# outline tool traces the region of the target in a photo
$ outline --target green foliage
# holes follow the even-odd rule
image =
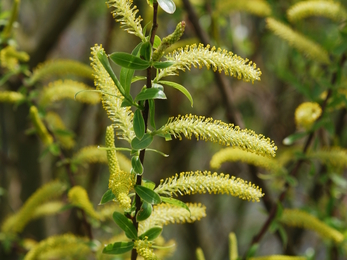
[[[219,243],[227,237],[220,238],[216,226],[229,233],[229,251],[221,249],[231,260],[244,259],[310,259],[325,254],[342,258],[347,255],[346,238],[346,158],[345,122],[347,101],[346,96],[346,4],[342,1],[300,1],[293,4],[283,1],[216,1],[208,5],[211,12],[205,14],[205,4],[199,0],[180,4],[171,0],[150,0],[140,5],[141,11],[130,0],[111,0],[106,3],[123,30],[134,36],[126,45],[119,30],[115,42],[105,42],[105,49],[96,43],[91,49],[91,67],[77,61],[63,59],[42,61],[36,68],[30,67],[29,59],[35,52],[28,47],[28,53],[21,51],[15,33],[21,1],[15,0],[10,11],[0,13],[0,103],[1,162],[9,162],[4,169],[10,173],[18,161],[9,160],[7,142],[2,134],[6,131],[5,123],[17,120],[4,120],[3,107],[24,108],[27,113],[26,135],[36,134],[39,144],[41,169],[49,169],[42,179],[58,178],[41,187],[21,204],[18,197],[9,199],[15,211],[1,223],[0,243],[7,253],[28,259],[166,259],[174,248],[175,241],[165,241],[161,234],[169,235],[167,225],[177,223],[194,223],[207,216],[198,235],[201,241],[192,243],[191,250],[199,260],[220,256],[211,229],[217,233]],[[62,213],[61,220],[70,218],[82,226],[75,229],[86,237],[67,234],[49,237],[38,242],[26,239],[31,229],[24,229],[31,220]],[[212,202],[201,196],[208,207],[200,203],[187,202],[181,196],[196,194],[227,194],[244,200],[264,203],[267,212],[260,217],[254,208],[244,210],[245,201],[224,204],[215,196]],[[286,247],[299,248],[290,227],[316,231],[327,243],[310,244],[311,250],[292,252],[298,256],[286,256]],[[275,233],[283,247],[282,254],[261,256],[267,230]],[[181,171],[196,164],[199,169],[206,167],[211,148],[216,151],[211,160],[211,167],[226,172],[233,170],[233,175],[205,170]],[[216,96],[210,72],[193,70],[179,80],[173,80],[182,71],[191,70],[192,66],[197,69],[212,69],[222,97]],[[96,123],[88,116],[100,101],[111,122],[106,122],[100,112]],[[27,184],[23,181],[0,189],[0,200]],[[164,156],[172,155],[175,172],[163,161],[146,155],[151,151]],[[228,51],[229,46],[242,55],[246,53],[259,63],[262,71],[250,60]],[[95,165],[87,167],[91,162],[108,164],[108,183],[102,174],[107,169]],[[188,11],[189,27],[185,36],[186,22],[177,19]],[[193,27],[202,43],[193,44],[196,40],[189,38]],[[183,137],[210,142],[206,144],[182,141]],[[140,12],[153,19],[144,26]],[[175,20],[176,25],[172,33],[163,37]],[[97,127],[99,131],[95,139],[88,133]],[[248,216],[255,228],[244,227]],[[106,128],[105,148],[100,137]],[[226,87],[231,81],[235,87],[234,93]],[[219,215],[222,211],[228,215],[226,223]],[[86,115],[74,117],[78,110],[85,111]],[[160,9],[172,15],[170,19],[160,13]],[[95,183],[100,181],[102,188],[93,190]],[[241,237],[242,247],[238,248],[237,237]],[[273,174],[261,174],[259,167]],[[227,147],[218,151],[215,144]],[[218,219],[212,226],[210,216]],[[179,151],[169,151],[177,144]],[[316,20],[310,16],[330,18]],[[296,24],[290,26],[283,17]],[[224,48],[210,46],[207,41]],[[231,166],[225,162],[239,162]],[[113,47],[117,51],[107,54]],[[209,116],[196,116],[202,112]],[[180,91],[178,95],[169,88]],[[98,145],[86,145],[91,141]],[[85,104],[78,107],[77,101]],[[280,157],[275,158],[278,149]],[[251,174],[240,176],[247,171]]]

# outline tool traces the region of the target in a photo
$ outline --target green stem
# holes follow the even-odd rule
[[[154,1],[153,6],[153,23],[152,27],[150,41],[152,47],[153,45],[156,31],[158,27],[157,18],[158,7],[158,3]],[[137,231],[138,229],[138,223],[136,220],[136,216],[140,209],[142,205],[142,203],[140,198],[136,193],[135,200],[135,204],[136,208],[135,212],[135,216],[133,219],[133,223],[136,229]],[[143,109],[142,114],[145,124],[145,132],[147,132],[148,125],[149,107],[149,103],[146,99],[144,111]],[[152,67],[147,68],[147,83],[146,87],[149,88],[153,87],[152,86]],[[147,150],[143,149],[140,153],[139,157],[142,165],[144,165],[145,151]],[[131,260],[136,260],[137,258],[137,251],[133,248],[131,256]],[[142,183],[142,175],[138,175],[136,181],[136,185],[141,185]]]

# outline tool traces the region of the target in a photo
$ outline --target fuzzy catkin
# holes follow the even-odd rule
[[[239,161],[250,164],[255,166],[264,168],[276,174],[286,174],[286,169],[281,166],[274,158],[270,158],[255,154],[256,153],[251,153],[241,149],[232,147],[227,147],[229,148],[222,149],[213,155],[211,159],[210,164],[211,168],[215,169],[219,169],[223,163],[228,162],[235,162]]]
[[[199,193],[220,194],[226,194],[250,201],[255,201],[259,202],[260,198],[264,196],[261,189],[250,182],[228,175],[213,173],[206,171],[203,172],[199,171],[194,172],[183,172],[173,177],[162,180],[155,190],[157,193],[171,196],[173,195],[177,196],[177,194],[184,195],[190,195]]]
[[[84,64],[77,61],[69,60],[60,59],[56,60],[51,60],[40,64],[35,68],[33,73],[29,79],[27,83],[31,85],[40,80],[53,76],[74,75],[87,78],[93,78],[93,70],[89,66]]]
[[[290,21],[293,22],[312,16],[319,16],[329,18],[333,20],[338,22],[347,19],[347,12],[345,8],[338,2],[333,1],[321,0],[319,1],[316,0],[312,1],[302,1],[295,4],[290,7],[287,11],[287,16]]]
[[[97,212],[95,210],[92,204],[89,199],[87,192],[83,187],[79,186],[73,186],[68,193],[68,197],[71,204],[82,209],[87,215],[97,220],[102,219],[102,216]]]
[[[200,203],[186,203],[190,211],[190,212],[183,208],[171,205],[171,204],[162,203],[153,206],[153,211],[150,217],[144,221],[139,222],[139,234],[143,233],[149,229],[156,226],[162,227],[165,225],[177,223],[192,223],[198,221],[202,218],[206,216],[206,207]]]
[[[136,6],[132,6],[132,1],[128,0],[112,0],[107,2],[108,8],[115,8],[112,12],[113,16],[116,20],[116,21],[120,23],[121,28],[122,28],[130,34],[133,34],[139,37],[143,41],[147,40],[144,34],[143,36],[143,32],[141,24],[142,19],[141,16],[136,17],[136,16],[139,11]]]
[[[94,90],[83,83],[75,81],[69,80],[59,80],[49,84],[48,86],[43,88],[39,102],[41,106],[47,106],[52,103],[65,99],[70,99],[74,100],[75,99],[80,102],[90,104],[96,104],[100,102],[100,98],[98,93],[92,92],[87,90]]]
[[[46,184],[40,188],[32,195],[31,195],[18,212],[6,219],[1,228],[2,231],[6,233],[11,232],[17,233],[22,231],[26,225],[35,215],[35,210],[45,203],[60,197],[66,189],[66,185],[64,183],[57,181],[53,181]]]
[[[219,120],[214,120],[211,118],[207,118],[190,114],[188,115],[169,118],[168,122],[158,130],[156,132],[164,135],[168,134],[172,135],[176,138],[182,139],[182,135],[190,140],[194,135],[198,141],[200,138],[201,140],[215,142],[225,146],[235,146],[248,151],[265,156],[274,157],[277,149],[273,141],[261,135],[256,134],[253,130],[241,129],[239,127],[232,124],[227,124]]]
[[[103,106],[106,111],[108,116],[114,124],[118,138],[124,139],[130,143],[135,136],[133,129],[133,113],[130,107],[121,107],[122,102],[123,98],[117,88],[113,81],[97,57],[97,53],[105,51],[101,46],[95,45],[92,49],[90,60],[91,60],[91,65],[94,70],[94,82],[97,89],[102,91],[101,96]]]
[[[285,224],[289,226],[301,227],[302,228],[312,230],[318,233],[322,238],[326,239],[330,239],[337,243],[341,243],[344,239],[344,235],[340,232],[327,225],[315,217],[301,210],[295,209],[285,209],[282,214],[280,221]]]
[[[271,8],[269,4],[266,1],[262,0],[245,0],[241,1],[217,1],[216,12],[215,10],[216,15],[224,14],[228,14],[233,11],[244,11],[248,13],[262,17],[271,15]]]
[[[286,41],[289,45],[303,53],[310,59],[319,62],[323,64],[329,64],[330,60],[327,51],[322,48],[319,44],[314,42],[298,32],[294,31],[293,29],[286,25],[278,21],[273,18],[267,18],[266,20],[267,28],[271,30],[274,34]]]
[[[177,75],[179,70],[184,71],[186,69],[190,70],[191,66],[201,69],[205,65],[207,69],[211,68],[215,71],[221,72],[224,71],[225,75],[229,75],[237,78],[238,79],[242,79],[247,82],[251,81],[253,84],[256,80],[260,81],[261,72],[254,62],[244,59],[229,51],[207,45],[199,44],[198,46],[194,44],[183,48],[181,48],[165,55],[166,60],[175,62],[173,65],[165,69],[160,70],[159,74],[156,78],[157,80],[170,75]]]

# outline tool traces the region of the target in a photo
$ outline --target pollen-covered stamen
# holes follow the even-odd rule
[[[277,149],[273,141],[268,138],[266,138],[262,135],[258,135],[253,131],[245,129],[240,129],[237,125],[236,127],[232,124],[228,124],[218,120],[214,120],[211,118],[206,118],[202,116],[198,116],[189,114],[184,116],[173,117],[169,119],[167,124],[160,128],[156,133],[165,134],[170,134],[177,138],[182,139],[182,135],[190,140],[194,135],[198,141],[200,138],[201,140],[215,142],[227,146],[235,146],[248,151],[264,156],[274,157]]]
[[[226,194],[250,201],[260,201],[259,199],[264,196],[261,189],[253,184],[236,177],[223,174],[212,173],[207,171],[201,172],[200,170],[195,172],[183,172],[167,179],[161,181],[159,186],[154,190],[160,194],[165,194],[170,196],[175,195],[188,195],[200,193],[219,194]]]
[[[165,56],[167,60],[176,62],[175,64],[165,69],[161,70],[156,79],[160,79],[166,76],[178,74],[178,70],[186,71],[184,69],[190,69],[192,65],[195,67],[200,69],[204,66],[208,69],[210,68],[221,73],[223,70],[226,75],[234,76],[247,82],[251,81],[253,84],[256,79],[260,81],[261,71],[256,66],[256,64],[233,53],[225,50],[207,45],[206,48],[203,44],[187,46],[183,49],[183,47]]]

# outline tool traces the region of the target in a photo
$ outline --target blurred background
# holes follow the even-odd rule
[[[187,87],[194,99],[194,108],[190,107],[189,101],[179,92],[170,88],[165,89],[168,99],[156,101],[157,126],[165,124],[169,116],[190,114],[203,115],[238,125],[269,137],[277,143],[279,155],[286,150],[282,143],[283,139],[296,131],[294,120],[294,109],[305,100],[318,100],[326,86],[314,80],[314,75],[325,73],[325,68],[310,61],[265,28],[265,16],[221,6],[220,1],[209,0],[175,1],[177,9],[172,16],[160,10],[157,35],[164,37],[173,32],[179,21],[186,21],[186,28],[181,45],[203,42],[226,49],[257,64],[262,72],[261,81],[254,84],[215,73],[210,70],[193,68],[172,79]],[[14,38],[20,49],[31,55],[27,66],[30,71],[46,60],[71,59],[89,64],[90,48],[96,44],[102,44],[108,54],[117,51],[130,52],[139,43],[139,39],[124,32],[114,20],[104,0],[22,0]],[[255,183],[261,187],[265,193],[264,200],[258,203],[247,202],[227,195],[198,195],[182,197],[184,201],[201,202],[207,206],[207,217],[193,224],[171,225],[164,228],[163,236],[167,239],[175,239],[178,248],[170,259],[195,259],[195,249],[201,246],[207,259],[215,260],[228,259],[228,234],[234,231],[238,239],[240,255],[244,253],[252,239],[266,219],[267,214],[264,201],[278,197],[284,183],[276,179],[258,179],[257,174],[266,171],[237,163],[223,165],[220,171]],[[15,107],[10,104],[0,104],[0,223],[10,214],[17,211],[30,195],[44,183],[65,175],[64,168],[57,166],[59,159],[49,154],[42,157],[44,149],[36,135],[28,135],[26,131],[30,126],[28,115],[29,107],[25,104]],[[209,162],[213,154],[222,148],[218,144],[186,139],[167,142],[159,138],[151,146],[171,156],[165,158],[155,153],[147,153],[144,166],[146,178],[158,182],[162,179],[183,171],[210,170]],[[70,157],[81,148],[90,145],[104,145],[105,129],[111,123],[101,105],[84,105],[68,99],[53,104],[51,109],[61,115],[67,127],[75,133],[76,146],[66,154]],[[21,236],[40,240],[51,235],[67,232],[83,235],[83,228],[77,212],[72,210],[60,215],[48,217],[30,222]],[[107,188],[109,174],[107,165],[92,164],[81,168],[75,173],[76,182],[87,190],[95,208]],[[303,22],[296,23],[295,27],[328,50],[333,48],[332,43],[336,36],[338,28],[333,22],[325,18],[310,18]],[[299,207],[311,201],[309,189],[312,176],[298,178],[294,192],[290,194],[287,204]],[[289,241],[291,251],[303,256],[307,250],[316,250],[317,260],[324,249],[312,248],[312,241],[320,241],[310,233],[296,241]],[[283,254],[282,244],[276,235],[269,232],[261,242],[258,255]],[[286,9],[297,1],[267,0],[274,17],[285,21]],[[151,21],[152,12],[145,0],[133,0],[144,20],[143,26]],[[1,0],[0,7],[2,12],[11,9],[13,0]],[[9,80],[8,88],[15,91],[22,87],[18,79]],[[93,232],[95,238],[111,237],[96,227]],[[347,135],[345,130],[340,136],[340,146],[346,147]],[[34,86],[38,93],[48,82],[42,81]],[[304,165],[301,172],[310,171],[310,165]],[[117,140],[116,146],[127,146],[124,142]],[[133,88],[135,94],[143,86],[137,85]],[[6,256],[0,254],[0,259],[17,259]],[[332,115],[332,124],[338,117],[337,113]],[[311,246],[306,248],[305,241],[309,241]],[[114,66],[114,70],[119,74],[119,67]],[[188,8],[192,8],[197,17],[192,16],[192,11]],[[92,87],[94,82],[84,81]],[[347,1],[341,1],[346,7]]]

